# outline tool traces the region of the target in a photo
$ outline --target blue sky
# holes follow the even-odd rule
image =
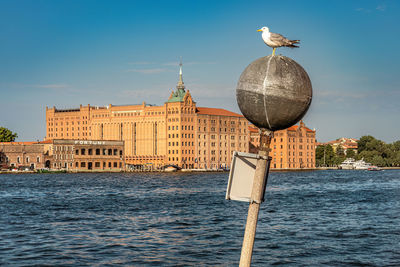
[[[178,80],[178,57],[183,56],[184,82],[199,106],[219,107],[238,112],[235,96],[236,84],[241,73],[247,65],[257,58],[270,54],[272,50],[263,43],[258,28],[268,26],[272,32],[278,32],[291,39],[301,39],[301,49],[280,48],[276,52],[292,58],[306,69],[312,81],[314,97],[311,107],[304,119],[309,128],[316,128],[318,141],[327,141],[342,137],[358,138],[368,134],[387,142],[400,141],[400,69],[398,65],[400,58],[399,48],[400,40],[400,1],[394,1],[163,1],[10,1],[0,0],[0,125],[19,133],[19,141],[42,140],[45,135],[45,107],[70,108],[82,105],[135,104],[144,101],[151,104],[163,105]]]

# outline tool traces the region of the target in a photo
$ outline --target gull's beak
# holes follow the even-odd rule
[[[260,32],[263,30],[261,29],[256,30],[259,32]]]

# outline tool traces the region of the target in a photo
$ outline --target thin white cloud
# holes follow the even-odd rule
[[[382,12],[386,10],[386,5],[384,4],[380,4],[382,5],[378,5],[376,8],[376,10],[381,11],[382,11]]]
[[[125,71],[127,72],[131,72],[145,74],[156,74],[169,71],[168,69],[162,68],[152,68],[148,69],[129,69]]]
[[[141,101],[143,101],[144,99],[151,98],[160,97],[160,95],[164,95],[168,97],[169,96],[168,93],[169,93],[168,89],[161,90],[161,89],[143,89],[139,90],[125,90],[118,93],[118,96],[122,98],[135,98]]]
[[[164,66],[179,66],[180,61],[178,59],[177,61],[163,62],[158,62],[144,61],[128,62],[129,65],[145,65]],[[195,61],[185,62],[184,60],[183,65],[187,66],[190,65],[205,65],[216,64],[216,62],[205,62]]]
[[[40,85],[34,85],[33,87],[37,88],[52,89],[64,89],[70,87],[66,84],[44,84]]]
[[[371,10],[371,9],[360,7],[361,8],[356,8],[355,11],[359,12],[370,13],[374,11],[374,9]],[[377,6],[376,6],[375,10],[382,12],[386,11],[387,7],[385,4],[381,4]]]
[[[370,9],[360,8],[358,8],[354,9],[358,12],[370,13],[372,11]]]
[[[193,61],[195,62],[183,62],[184,67],[185,66],[196,65],[203,65],[216,64],[216,62],[197,62]],[[175,61],[177,62],[170,62],[162,63],[162,65],[167,66],[177,66],[179,65],[179,61]]]
[[[333,99],[333,98],[342,99],[359,99],[366,98],[368,95],[365,93],[351,92],[345,91],[319,90],[318,90],[314,93],[318,96],[325,97]]]
[[[128,69],[124,71],[128,73],[132,72],[143,74],[157,74],[165,72],[171,72],[175,70],[179,65],[179,61],[174,62],[156,63],[148,61],[140,61],[136,62],[130,62],[127,64],[133,65],[137,65],[137,67],[132,69]],[[186,62],[183,64],[184,66],[197,65],[203,65],[216,64],[216,62],[197,62],[191,61],[193,62]]]
[[[136,62],[130,62],[127,64],[134,65],[150,65],[155,63],[151,62],[143,61],[140,61]]]

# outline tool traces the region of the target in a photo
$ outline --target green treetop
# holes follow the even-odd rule
[[[14,133],[8,129],[4,127],[0,127],[0,142],[11,142],[15,141],[15,140],[18,136],[18,134],[16,133]]]

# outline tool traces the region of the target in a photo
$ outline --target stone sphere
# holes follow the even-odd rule
[[[257,59],[250,64],[242,73],[238,82],[236,92],[237,102],[241,111],[246,118],[257,127],[273,131],[285,129],[297,123],[306,113],[311,103],[312,97],[312,87],[310,79],[307,73],[298,63],[291,59],[283,56],[272,56],[272,55]]]

